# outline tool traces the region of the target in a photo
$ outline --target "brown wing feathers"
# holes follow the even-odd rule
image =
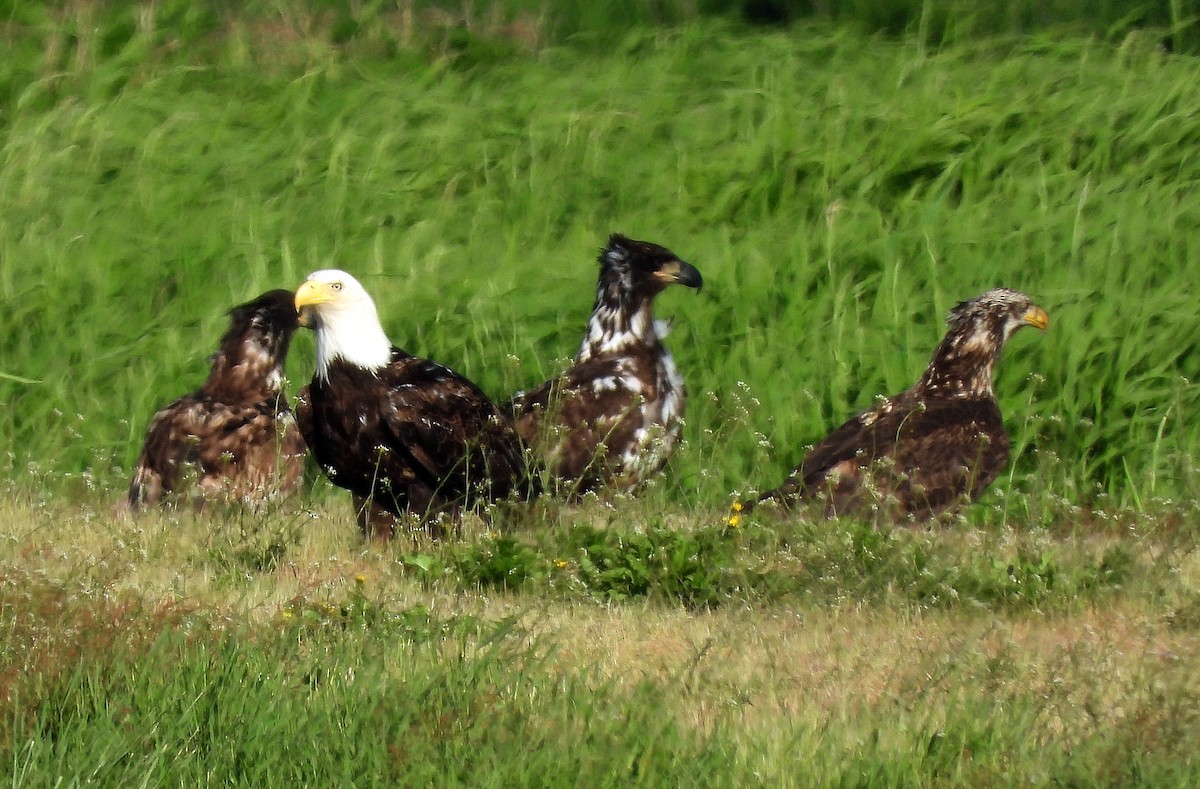
[[[276,289],[230,311],[230,326],[213,358],[208,378],[200,389],[166,406],[154,416],[138,459],[127,499],[133,508],[174,500],[190,494],[198,502],[215,498],[261,500],[294,492],[301,481],[304,446],[282,390],[282,370],[290,340],[298,325],[290,291]]]
[[[305,443],[329,478],[375,512],[421,516],[536,492],[525,465],[522,440],[531,446],[552,477],[583,490],[603,485],[633,486],[662,466],[676,439],[685,398],[683,385],[649,308],[654,296],[672,282],[699,288],[700,274],[663,247],[614,235],[602,252],[597,297],[585,339],[571,367],[560,376],[516,396],[502,411],[472,382],[448,368],[394,348],[383,333],[370,298],[353,277],[336,270],[316,272],[295,292],[274,290],[232,310],[230,323],[203,387],[159,411],[151,422],[127,497],[133,507],[175,500],[180,496],[258,500],[294,492],[300,481]],[[849,420],[816,444],[780,486],[759,498],[789,506],[817,499],[827,515],[876,512],[899,518],[924,518],[978,497],[1006,466],[1011,448],[992,389],[993,368],[1007,339],[1025,324],[1045,329],[1049,318],[1022,293],[997,288],[956,306],[927,370],[915,385]],[[294,418],[282,390],[282,369],[291,337],[300,321],[317,332],[317,373],[300,394]]]
[[[850,419],[815,446],[781,486],[762,495],[758,501],[777,501],[789,507],[808,500],[822,500],[825,514],[881,512],[890,517],[926,518],[964,501],[975,500],[1006,466],[1011,448],[992,389],[992,372],[1004,344],[1018,328],[1028,324],[1044,329],[1048,323],[1047,315],[1023,294],[1005,289],[996,289],[956,306],[948,319],[949,328],[921,379],[911,388]]]
[[[570,367],[561,375],[513,397],[508,406],[521,436],[552,479],[574,494],[603,486],[633,488],[663,466],[677,442],[686,399],[683,380],[662,340],[665,332],[653,317],[652,304],[658,293],[673,283],[699,289],[703,283],[699,272],[663,246],[614,234],[599,255],[600,267],[596,297],[583,342]]]

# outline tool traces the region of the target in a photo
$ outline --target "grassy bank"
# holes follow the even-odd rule
[[[1049,33],[1098,38],[1116,44],[1140,36],[1167,50],[1195,53],[1197,24],[1195,0],[1136,2],[1129,0],[999,0],[985,5],[962,0],[858,0],[836,3],[825,0],[661,0],[651,3],[621,0],[601,4],[578,0],[476,0],[399,0],[365,3],[342,0],[292,0],[286,3],[252,0],[234,5],[221,0],[145,2],[126,0],[63,3],[49,6],[27,0],[10,0],[1,9],[11,32],[22,38],[31,31],[61,33],[69,46],[77,42],[104,55],[132,46],[144,49],[171,42],[208,50],[279,55],[278,42],[266,42],[261,34],[269,30],[300,46],[379,54],[415,48],[458,54],[474,48],[495,54],[516,50],[532,50],[568,42],[596,48],[631,30],[674,26],[702,20],[718,19],[766,29],[809,23],[836,23],[863,35],[913,36],[928,44],[953,44],[985,37]]]
[[[1188,750],[1197,733],[1200,567],[1194,529],[1173,528],[1164,517],[1049,534],[990,527],[935,533],[883,533],[846,524],[786,524],[770,530],[635,532],[619,517],[599,536],[586,522],[603,516],[596,506],[549,514],[536,527],[509,524],[502,536],[471,523],[461,540],[439,544],[399,541],[386,549],[358,546],[349,513],[277,511],[254,518],[155,515],[134,521],[97,517],[91,509],[33,502],[3,510],[0,587],[0,686],[9,712],[0,723],[0,751],[16,785],[230,782],[267,786],[306,783],[533,785],[565,781],[590,785],[1012,785],[1062,783],[1108,786],[1189,785],[1200,768]]]

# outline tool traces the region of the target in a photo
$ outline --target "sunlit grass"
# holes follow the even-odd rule
[[[249,522],[237,513],[155,514],[121,520],[49,499],[0,510],[0,625],[5,633],[0,685],[12,713],[0,726],[0,746],[20,785],[37,785],[45,774],[103,780],[185,780],[200,773],[266,784],[383,775],[402,782],[452,774],[474,783],[535,781],[551,764],[587,763],[599,782],[658,784],[666,774],[706,784],[837,784],[854,775],[868,784],[936,780],[950,785],[1047,780],[1156,785],[1193,779],[1196,766],[1182,756],[1197,732],[1195,662],[1200,641],[1200,562],[1194,530],[1171,527],[1171,513],[1057,534],[996,526],[891,534],[847,523],[789,523],[766,530],[749,522],[732,532],[720,578],[739,580],[710,605],[687,605],[668,563],[652,573],[646,594],[611,597],[580,569],[580,542],[595,522],[609,525],[592,539],[618,534],[638,517],[635,503],[591,503],[545,514],[537,530],[472,524],[461,541],[398,540],[386,548],[360,543],[349,507],[281,509]],[[488,570],[505,538],[525,547],[503,550],[530,569],[505,581]],[[962,595],[939,600],[917,593],[932,575],[951,568]],[[668,551],[693,529],[648,533]]]
[[[735,492],[776,484],[809,444],[878,395],[900,390],[920,375],[951,305],[998,284],[1026,290],[1052,314],[1050,332],[1018,334],[1000,363],[997,388],[1015,443],[1018,478],[1036,468],[1033,450],[1056,456],[1054,489],[1086,500],[1097,489],[1126,505],[1195,493],[1196,410],[1197,318],[1190,295],[1195,216],[1186,199],[1198,173],[1187,141],[1198,132],[1186,108],[1200,100],[1191,60],[1148,53],[1138,58],[1093,42],[966,45],[937,53],[815,29],[753,37],[708,26],[634,37],[619,58],[557,48],[468,70],[375,59],[248,71],[221,63],[149,65],[116,93],[93,90],[118,63],[101,60],[71,83],[30,82],[5,119],[0,180],[3,324],[0,422],[17,459],[111,479],[127,471],[153,410],[199,383],[229,306],[333,263],[364,280],[395,343],[459,368],[499,399],[558,370],[578,345],[593,293],[596,249],[614,229],[667,244],[705,273],[703,294],[665,294],[659,311],[676,321],[669,342],[691,391],[684,448],[673,465],[673,501],[718,504]],[[302,335],[289,365],[296,387],[311,371],[312,339]]]

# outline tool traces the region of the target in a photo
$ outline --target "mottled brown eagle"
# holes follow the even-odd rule
[[[516,393],[509,405],[520,434],[553,479],[568,491],[577,493],[603,486],[631,488],[661,468],[677,443],[685,404],[685,387],[671,355],[662,342],[667,328],[653,318],[653,299],[671,283],[699,289],[703,280],[698,270],[662,246],[613,234],[599,256],[600,268],[596,299],[584,340],[570,367],[563,374],[528,391]]]
[[[373,300],[357,280],[341,270],[323,270],[312,273],[294,294],[302,323],[316,332],[316,372],[297,403],[297,420],[312,454],[331,482],[353,493],[359,525],[367,536],[386,538],[393,535],[395,515],[410,514],[424,520],[442,511],[456,514],[459,509],[529,492],[522,448],[510,419],[475,384],[449,368],[394,347],[382,329]]]
[[[1049,316],[1024,294],[999,287],[958,305],[950,312],[947,332],[917,385],[855,416],[814,446],[780,488],[765,493],[758,501],[777,500],[789,506],[808,499],[824,499],[825,515],[881,513],[890,518],[925,519],[965,501],[974,501],[995,480],[1010,459],[1010,444],[993,391],[993,369],[1003,347],[1013,333],[1026,324],[1046,330]]]
[[[198,391],[175,401],[155,414],[139,457],[127,499],[132,508],[177,500],[190,493],[195,505],[214,499],[260,502],[294,493],[302,481],[305,447],[283,391],[283,370],[289,343],[298,324],[291,291],[275,289],[230,310],[230,326],[213,358],[208,379]]]

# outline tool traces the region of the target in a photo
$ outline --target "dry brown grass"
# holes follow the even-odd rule
[[[517,617],[530,638],[550,644],[556,669],[631,691],[644,682],[673,687],[676,717],[706,732],[732,726],[769,748],[789,749],[800,731],[815,732],[850,751],[885,719],[897,740],[946,722],[964,701],[1001,708],[1023,706],[1035,710],[1030,732],[1033,745],[1083,743],[1098,732],[1131,732],[1143,745],[1170,747],[1179,714],[1166,700],[1200,699],[1200,635],[1195,628],[1174,626],[1160,606],[1137,595],[1115,597],[1108,604],[1065,613],[1001,613],[964,607],[934,611],[907,604],[794,608],[741,604],[700,612],[642,601],[610,606],[567,597],[465,591],[449,583],[422,583],[403,565],[403,556],[432,546],[400,541],[388,547],[361,544],[348,509],[336,506],[314,514],[296,509],[234,518],[171,512],[119,518],[83,506],[11,504],[0,510],[0,570],[9,591],[31,585],[52,591],[27,597],[32,610],[18,620],[26,641],[43,644],[33,659],[43,664],[54,659],[47,650],[77,655],[82,643],[66,633],[88,632],[87,649],[131,637],[119,622],[165,623],[182,612],[203,609],[252,626],[275,620],[297,601],[340,601],[355,593],[386,609],[426,608],[435,616]],[[254,556],[264,533],[292,541],[283,560],[262,570],[228,563],[244,543]],[[1184,589],[1200,584],[1200,557],[1188,554],[1179,561]],[[9,680],[30,667],[11,662],[5,667]],[[57,623],[63,627],[55,639],[34,637]],[[9,605],[21,605],[20,596],[7,595]]]
[[[1184,680],[1181,671],[1200,658],[1200,641],[1195,633],[1172,630],[1154,612],[1137,603],[1065,616],[1024,615],[1016,618],[958,613],[881,610],[724,610],[700,614],[643,606],[608,608],[573,606],[555,608],[539,618],[539,628],[558,639],[560,659],[568,665],[586,665],[619,682],[683,678],[688,692],[679,700],[699,725],[711,719],[713,710],[738,709],[738,720],[748,726],[773,726],[783,719],[815,721],[854,717],[882,707],[910,711],[962,694],[1045,698],[1045,736],[1058,736],[1102,722],[1119,722],[1131,713],[1123,701],[1151,675]]]

